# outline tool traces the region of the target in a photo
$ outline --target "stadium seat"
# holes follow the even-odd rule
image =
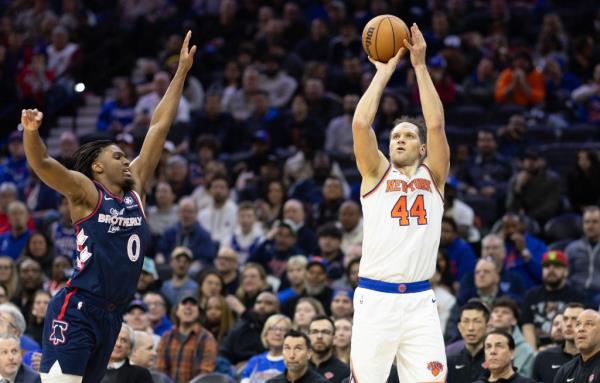
[[[546,223],[544,227],[544,231],[546,238],[550,241],[557,241],[567,239],[575,239],[582,236],[582,219],[580,215],[575,213],[566,213],[553,218]]]
[[[210,373],[208,374],[203,374],[196,377],[192,379],[189,383],[236,383],[236,380],[226,375],[219,373]]]

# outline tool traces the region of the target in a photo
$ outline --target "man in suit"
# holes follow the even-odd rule
[[[2,333],[0,336],[0,382],[5,383],[41,383],[39,374],[26,365],[22,364],[22,355],[19,340],[15,335],[7,333]]]
[[[149,371],[145,368],[139,366],[131,365],[129,361],[130,356],[135,344],[135,334],[133,329],[128,325],[124,323],[118,336],[117,340],[110,358],[108,368],[105,375],[100,383],[145,383],[152,382],[152,377]]]

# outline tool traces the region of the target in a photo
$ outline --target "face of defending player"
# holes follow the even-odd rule
[[[426,145],[421,143],[418,132],[418,127],[412,123],[402,122],[392,129],[390,136],[389,150],[391,163],[397,168],[416,164],[426,155]]]
[[[22,358],[19,342],[15,339],[0,339],[0,374],[4,377],[9,377],[16,374],[21,364]]]
[[[505,336],[497,334],[490,334],[485,340],[484,348],[485,350],[485,360],[488,366],[488,368],[492,373],[503,370],[512,363],[512,359],[514,358],[514,351],[509,349],[508,340]]]
[[[92,170],[98,174],[104,174],[109,181],[119,185],[124,191],[131,190],[134,184],[134,180],[131,172],[129,168],[130,162],[121,148],[114,144],[106,147],[101,151],[96,160],[92,165]]]

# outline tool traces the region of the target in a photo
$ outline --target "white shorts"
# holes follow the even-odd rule
[[[430,382],[445,382],[447,366],[443,336],[441,332],[436,300],[433,290],[410,293],[386,293],[358,287],[354,295],[354,316],[351,345],[351,361],[352,377],[350,381],[356,383],[386,383],[395,356],[400,383]]]

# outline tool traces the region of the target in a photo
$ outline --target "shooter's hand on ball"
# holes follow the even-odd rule
[[[386,75],[388,79],[392,76],[395,71],[401,56],[406,52],[406,48],[400,48],[396,55],[390,59],[387,63],[383,63],[372,59],[372,58],[368,57],[369,61],[376,67],[377,71],[381,73]]]
[[[412,43],[405,39],[404,43],[410,52],[410,60],[414,68],[421,65],[426,65],[426,48],[427,46],[424,37],[415,22],[411,27]]]

